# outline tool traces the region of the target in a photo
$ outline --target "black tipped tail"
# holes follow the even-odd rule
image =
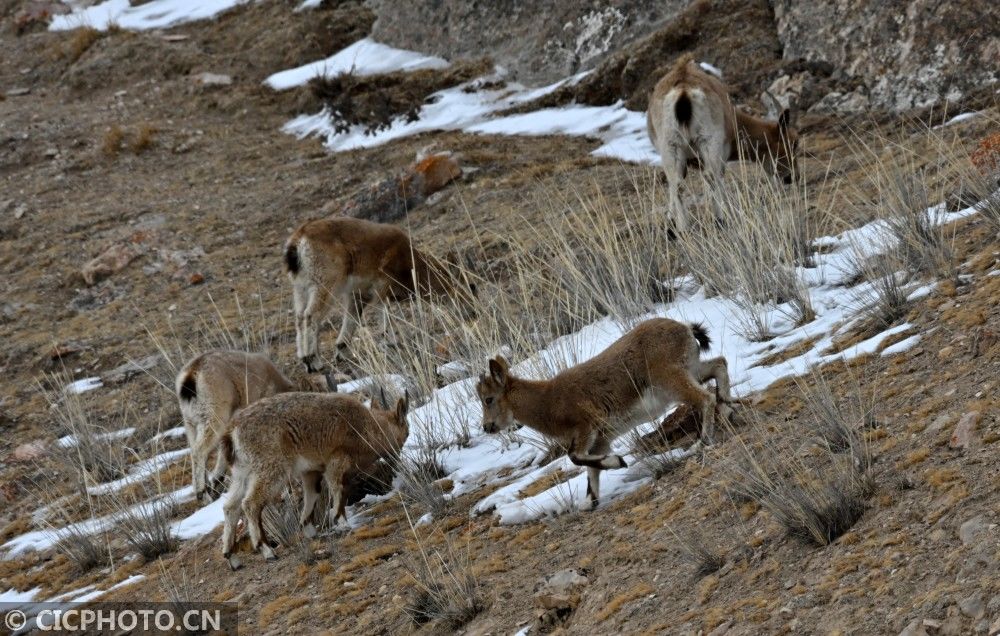
[[[219,451],[230,466],[234,466],[236,462],[236,454],[231,434],[229,433],[223,435],[219,443]]]
[[[686,126],[690,123],[692,116],[692,103],[687,93],[682,93],[675,103],[674,112],[675,110],[675,116],[679,124]]]
[[[285,257],[285,263],[288,271],[293,274],[297,274],[300,270],[300,263],[297,245],[293,244],[289,244],[286,249],[284,257]]]
[[[192,401],[197,398],[196,379],[194,373],[188,373],[182,382],[179,388],[179,398],[184,401]]]
[[[706,329],[702,323],[691,323],[690,327],[693,335],[702,351],[707,351],[710,347],[711,343],[711,339]]]

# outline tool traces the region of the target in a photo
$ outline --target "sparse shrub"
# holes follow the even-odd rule
[[[56,551],[65,555],[75,564],[81,575],[95,568],[107,565],[110,561],[110,551],[107,533],[88,533],[71,524],[65,528],[53,533],[59,537],[55,545]]]
[[[84,494],[88,485],[114,480],[124,475],[126,462],[126,449],[122,439],[111,435],[112,430],[95,422],[88,413],[79,394],[62,390],[70,382],[68,374],[57,374],[49,377],[50,388],[46,393],[60,435],[68,435],[72,438],[65,447],[58,450],[57,455],[69,465],[77,477],[77,487]]]
[[[695,534],[682,536],[671,528],[671,532],[684,558],[693,565],[697,576],[705,576],[720,570],[725,564],[726,560],[724,555],[716,548],[709,546],[702,536]]]
[[[881,254],[870,257],[859,256],[855,258],[855,277],[866,280],[868,284],[860,288],[856,301],[861,306],[861,310],[874,324],[875,328],[880,330],[890,327],[907,314],[909,303],[904,287],[906,275],[900,270],[902,265],[893,254]]]
[[[432,622],[448,630],[457,630],[470,621],[485,608],[478,584],[467,559],[457,558],[450,542],[446,548],[447,555],[437,550],[428,555],[421,544],[419,555],[408,563],[407,569],[416,583],[416,589],[403,608],[414,624],[418,626]]]
[[[424,510],[438,516],[447,509],[449,502],[436,482],[447,475],[440,462],[437,449],[425,443],[420,444],[415,454],[401,456],[397,469],[398,488],[401,495],[406,499],[418,505]]]
[[[879,191],[883,199],[882,204],[888,213],[885,217],[887,228],[896,241],[898,256],[911,273],[932,274],[947,278],[954,278],[957,274],[952,249],[944,228],[937,217],[944,211],[939,207],[933,207],[926,182],[928,178],[922,169],[906,173],[900,167],[892,167],[887,184],[881,184]]]
[[[76,62],[95,43],[105,35],[102,32],[90,26],[83,26],[72,31],[67,51],[65,53],[70,63]]]
[[[768,439],[768,443],[749,447],[738,437],[738,457],[731,465],[730,495],[737,501],[755,500],[792,535],[816,545],[827,545],[853,526],[864,512],[873,488],[870,472],[870,455],[856,427],[865,420],[864,409],[842,405],[825,381],[809,388],[803,395],[806,415],[813,420],[809,430],[822,432],[823,443],[817,447],[814,440],[804,439],[791,430],[773,431],[755,411],[748,410],[747,415],[754,436]],[[859,390],[845,398],[863,405]],[[821,452],[805,452],[806,445],[816,448]],[[860,423],[852,414],[861,412]],[[851,449],[851,453],[845,454],[842,449]]]
[[[171,527],[171,516],[176,506],[161,497],[128,505],[128,498],[120,498],[118,502],[121,512],[117,525],[122,537],[131,550],[139,554],[148,561],[156,560],[159,556],[176,550],[179,542]]]
[[[262,524],[265,536],[277,540],[278,544],[295,552],[302,563],[311,564],[315,562],[315,555],[312,549],[310,538],[305,536],[299,521],[299,514],[293,499],[289,497],[276,504],[266,506],[262,514]],[[321,508],[324,515],[329,510],[329,506]],[[318,501],[317,507],[324,502]]]
[[[104,134],[101,145],[101,150],[104,156],[108,158],[113,158],[117,156],[122,146],[125,136],[124,130],[119,125],[112,125]]]
[[[133,153],[137,155],[141,154],[153,146],[155,142],[155,136],[158,131],[155,127],[148,123],[144,123],[137,128],[134,138],[130,146]]]
[[[812,265],[811,239],[829,221],[830,213],[811,213],[806,189],[784,190],[771,179],[761,179],[739,167],[723,189],[705,187],[711,210],[720,213],[720,228],[709,211],[693,224],[677,241],[682,261],[709,292],[728,296],[737,306],[736,320],[741,334],[750,341],[763,341],[773,337],[773,308],[786,304],[789,317],[797,324],[803,324],[815,318],[808,290],[798,277],[795,267]]]

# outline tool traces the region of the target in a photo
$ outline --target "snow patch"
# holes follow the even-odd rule
[[[412,71],[426,69],[440,69],[448,67],[448,62],[442,58],[394,48],[366,38],[358,41],[328,58],[273,74],[265,80],[265,84],[275,90],[285,90],[306,84],[315,77],[334,77],[343,72],[363,76],[403,71]]]
[[[71,2],[73,9],[69,14],[54,16],[48,29],[52,31],[60,31],[86,27],[104,31],[112,25],[125,29],[142,30],[166,28],[189,22],[212,18],[225,11],[242,4],[246,4],[248,0],[201,0],[194,2],[187,0],[154,0],[141,5],[132,6],[129,0],[107,0],[90,6],[85,6],[80,2]]]

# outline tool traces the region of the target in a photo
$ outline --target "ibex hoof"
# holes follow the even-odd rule
[[[594,510],[598,507],[599,503],[598,499],[594,498],[590,498],[589,510]]]
[[[228,555],[224,555],[227,560],[232,571],[235,571],[241,569],[243,564],[236,556],[231,554],[226,554]]]
[[[271,562],[276,561],[278,558],[272,548],[266,544],[262,544],[261,552],[264,557],[266,561]]]

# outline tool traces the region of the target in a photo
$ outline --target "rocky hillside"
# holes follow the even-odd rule
[[[995,198],[1000,157],[997,10],[992,3],[758,2],[380,2],[289,1],[190,3],[150,0],[110,14],[103,5],[0,0],[0,574],[0,602],[115,600],[236,602],[242,633],[689,634],[1000,634],[1000,408],[1000,209]],[[271,507],[267,533],[277,544],[278,562],[266,562],[243,541],[234,572],[220,554],[221,499],[207,505],[193,499],[188,452],[173,386],[177,370],[193,354],[215,346],[266,352],[302,386],[314,383],[295,358],[295,330],[281,247],[300,221],[329,213],[389,219],[410,231],[416,245],[477,282],[476,314],[447,302],[399,304],[366,317],[351,358],[339,366],[341,389],[367,399],[406,389],[414,400],[404,457],[352,482],[349,531],[326,528],[311,540],[296,530],[293,499]],[[601,506],[586,511],[585,473],[528,428],[498,437],[483,434],[473,383],[490,355],[506,354],[518,372],[542,378],[589,357],[648,315],[705,323],[743,401],[710,448],[696,448],[691,420],[679,409],[615,444],[630,466],[604,473]],[[712,202],[693,173],[685,197],[702,224],[671,242],[655,151],[645,137],[645,100],[659,73],[685,51],[721,69],[738,101],[757,111],[764,88],[800,110],[802,184],[785,189],[749,163],[731,165],[722,229],[707,221]],[[320,335],[321,352],[331,355],[339,313]]]

